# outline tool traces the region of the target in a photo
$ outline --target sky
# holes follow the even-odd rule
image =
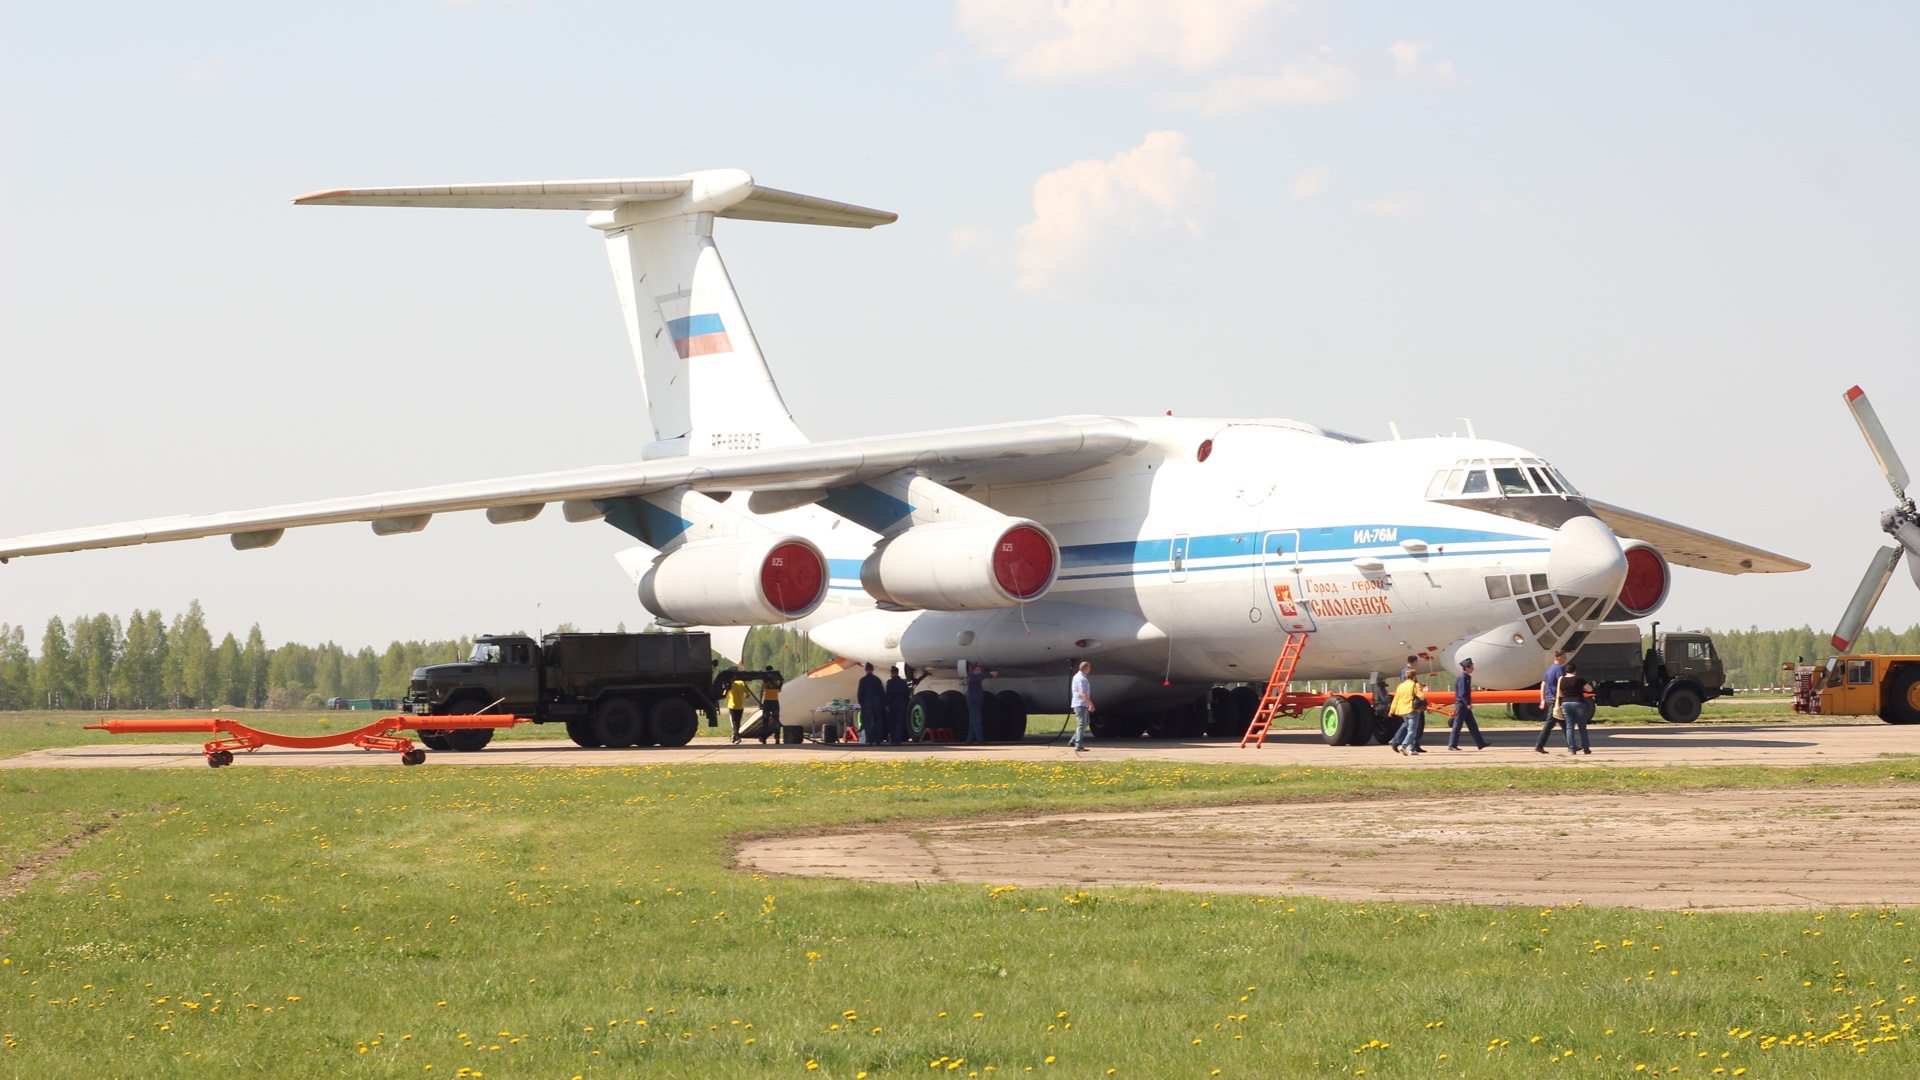
[[[1476,432],[1537,451],[1593,496],[1809,561],[1809,572],[1731,577],[1680,569],[1660,618],[1667,627],[1832,627],[1879,543],[1877,516],[1893,499],[1842,402],[1849,385],[1864,385],[1909,462],[1920,461],[1920,72],[1911,61],[1920,8],[1907,4],[1427,4],[1182,0],[817,4],[6,4],[0,14],[0,536],[634,460],[651,436],[602,247],[579,213],[293,207],[294,195],[332,187],[642,176],[741,167],[769,186],[898,211],[898,223],[866,232],[722,220],[715,236],[789,407],[816,439],[1080,414],[1292,417],[1368,437]],[[378,538],[363,523],[292,531],[273,549],[235,553],[223,538],[14,560],[0,569],[0,620],[26,626],[35,651],[47,617],[204,605],[215,635],[260,622],[269,642],[372,644],[513,629],[638,627],[646,617],[612,554],[632,543],[606,524],[488,524],[477,513],[440,516],[422,533]],[[1900,572],[1872,621],[1901,628],[1920,620],[1920,591]]]

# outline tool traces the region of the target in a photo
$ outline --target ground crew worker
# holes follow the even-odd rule
[[[1091,664],[1082,660],[1070,682],[1070,708],[1075,720],[1075,730],[1070,742],[1075,752],[1085,752],[1087,748],[1084,744],[1090,725],[1091,712],[1096,711],[1091,691],[1090,678]]]
[[[1461,731],[1463,726],[1472,733],[1477,749],[1483,749],[1488,745],[1482,736],[1472,709],[1472,685],[1473,661],[1469,657],[1460,662],[1461,671],[1455,682],[1455,711],[1450,727],[1448,746],[1449,750],[1458,750]]]
[[[732,730],[731,742],[736,743],[740,742],[743,716],[749,696],[748,688],[744,680],[735,679],[729,686],[725,694],[725,705],[730,715]]]
[[[1558,684],[1566,674],[1565,667],[1567,656],[1565,650],[1555,650],[1551,662],[1545,671],[1541,685],[1541,706],[1546,716],[1535,747],[1537,753],[1546,754],[1545,745],[1556,724],[1564,724],[1564,718],[1557,706]]]
[[[776,671],[771,671],[763,681],[762,696],[762,714],[760,742],[764,745],[770,732],[777,731],[780,723],[780,709],[779,700],[783,677]]]
[[[885,685],[883,707],[891,742],[896,745],[904,744],[907,740],[911,706],[911,686],[901,672],[907,665],[901,664],[890,668],[890,676]]]
[[[873,664],[869,662],[864,665],[865,673],[857,685],[856,698],[858,704],[860,729],[865,743],[876,744],[882,739],[881,728],[884,709],[884,688],[882,682],[873,672]]]
[[[1408,755],[1425,753],[1420,744],[1424,732],[1426,700],[1425,695],[1419,684],[1412,676],[1407,676],[1396,688],[1389,715],[1403,717],[1403,725],[1390,744],[1396,752]]]

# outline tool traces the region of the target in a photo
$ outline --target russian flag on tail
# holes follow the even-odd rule
[[[732,352],[732,347],[721,318],[718,314],[708,313],[667,320],[667,326],[679,356],[683,359],[693,356]]]

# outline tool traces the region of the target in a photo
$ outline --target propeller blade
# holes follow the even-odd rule
[[[1862,389],[1856,385],[1845,393],[1848,406],[1868,442],[1877,461],[1898,499],[1905,503],[1909,475],[1887,436],[1884,428]]]
[[[1893,573],[1903,550],[1898,547],[1885,547],[1877,552],[1831,638],[1831,642],[1838,652],[1847,652],[1874,608]]]

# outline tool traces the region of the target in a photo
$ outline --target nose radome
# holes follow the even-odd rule
[[[1627,568],[1625,554],[1615,534],[1597,517],[1585,516],[1569,519],[1559,528],[1550,546],[1547,577],[1553,591],[1577,596],[1615,598],[1624,584]]]

